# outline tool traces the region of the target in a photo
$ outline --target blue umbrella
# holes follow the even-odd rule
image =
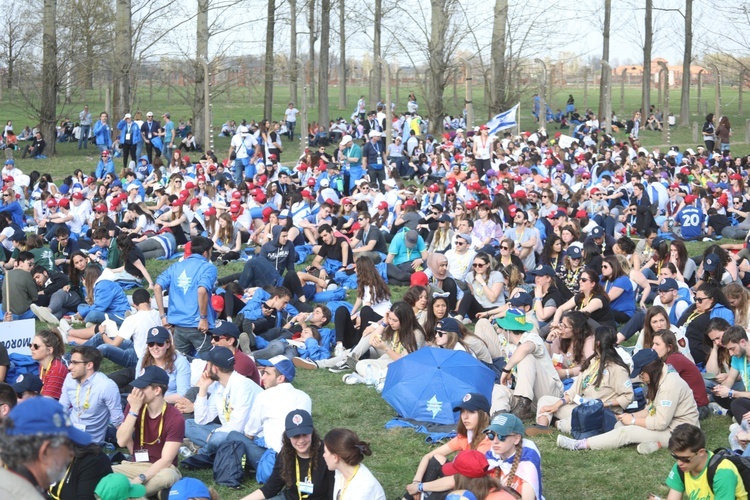
[[[401,416],[423,422],[443,424],[455,424],[458,420],[459,414],[453,412],[453,408],[463,400],[464,395],[470,392],[481,393],[490,401],[495,378],[494,372],[469,354],[462,351],[425,347],[390,364],[388,368],[382,396]]]

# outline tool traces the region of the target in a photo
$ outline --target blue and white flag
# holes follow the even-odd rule
[[[489,129],[489,134],[493,134],[499,131],[509,128],[517,126],[516,115],[517,117],[517,111],[520,105],[520,103],[509,110],[501,113],[492,118],[486,125]]]

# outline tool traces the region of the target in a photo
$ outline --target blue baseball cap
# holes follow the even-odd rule
[[[164,369],[153,365],[145,368],[142,375],[131,382],[130,385],[135,388],[142,389],[152,384],[169,385],[169,376]]]
[[[468,393],[463,396],[461,403],[457,404],[453,409],[454,413],[463,409],[475,411],[480,409],[489,414],[490,413],[491,405],[485,396],[479,393]]]
[[[237,325],[231,322],[227,321],[221,321],[217,320],[214,328],[206,332],[212,335],[232,337],[238,340],[241,333]]]
[[[704,271],[711,272],[715,271],[718,266],[719,262],[719,256],[713,253],[706,256],[703,262],[703,267]]]
[[[526,292],[517,292],[509,301],[512,306],[517,308],[523,306],[530,306],[533,304],[533,300],[530,294]]]
[[[605,232],[604,230],[601,226],[597,226],[592,229],[590,235],[594,238],[599,238],[604,237]]]
[[[663,291],[678,290],[679,286],[676,280],[672,278],[664,278],[658,286],[658,291]]]
[[[148,343],[152,342],[163,343],[167,341],[171,341],[171,335],[169,331],[165,327],[161,326],[157,326],[149,329],[147,336],[146,342]]]
[[[582,252],[580,247],[576,245],[572,246],[571,246],[567,249],[566,254],[568,256],[572,259],[578,259],[582,258]]]
[[[19,396],[28,391],[33,392],[40,393],[43,387],[43,384],[40,378],[36,375],[32,373],[25,373],[19,375],[16,380],[12,385],[12,387],[16,393]]]
[[[292,382],[296,374],[296,370],[291,360],[282,355],[278,355],[266,360],[260,359],[256,360],[257,364],[263,366],[270,366],[275,368],[281,374],[285,376],[286,381]]]
[[[14,159],[8,159],[5,161],[5,165],[15,165],[15,163]]]
[[[211,494],[209,488],[201,481],[195,478],[185,477],[174,484],[170,489],[168,497],[171,500],[188,500],[192,498],[211,498]]]
[[[533,276],[548,276],[553,277],[556,275],[555,271],[551,266],[547,265],[539,265],[534,269],[529,274]]]
[[[632,358],[633,368],[630,377],[633,378],[637,377],[642,371],[645,366],[659,359],[659,357],[655,350],[651,349],[642,349],[635,354]]]
[[[207,352],[201,354],[201,358],[221,368],[234,368],[235,362],[234,353],[227,347],[216,346]]]
[[[460,337],[462,337],[461,329],[457,320],[451,317],[446,317],[440,320],[439,320],[436,326],[436,331],[449,332],[456,333]]]
[[[59,402],[53,399],[41,396],[37,396],[17,404],[8,415],[14,424],[6,431],[8,435],[15,436],[42,435],[60,435],[66,437],[76,444],[82,446],[86,446],[92,443],[92,437],[87,433],[79,430],[71,424],[70,419]]]

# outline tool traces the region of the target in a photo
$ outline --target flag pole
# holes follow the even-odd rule
[[[518,105],[517,112],[517,121],[516,119],[518,131],[516,135],[519,136],[521,135],[521,115],[520,100]]]

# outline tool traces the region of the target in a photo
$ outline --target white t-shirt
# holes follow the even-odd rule
[[[296,116],[299,112],[299,110],[295,108],[289,109],[288,107],[285,111],[285,120],[289,122],[296,122]]]
[[[157,232],[159,228],[158,227],[155,222],[150,222],[146,216],[147,215],[140,215],[137,220],[136,226],[141,228],[141,233],[146,233],[144,232],[150,231]]]
[[[256,146],[257,142],[254,136],[249,134],[244,139],[244,148],[243,145],[243,137],[238,133],[232,137],[230,146],[234,146],[234,151],[239,159],[247,158],[250,156],[248,152],[249,149],[252,149]]]
[[[339,500],[359,500],[363,499],[374,500],[387,500],[384,491],[381,485],[364,464],[360,464],[356,473],[347,486],[343,475],[340,471],[336,470],[335,475],[333,498]]]
[[[147,346],[147,338],[148,330],[156,326],[161,326],[158,310],[153,309],[148,311],[140,310],[133,314],[125,318],[118,330],[117,336],[127,340],[132,340],[134,349],[137,356],[140,361],[145,354]]]
[[[390,310],[392,305],[389,299],[376,303],[372,303],[372,299],[373,300],[370,286],[365,286],[363,295],[362,300],[363,305],[368,305],[372,308],[374,312],[384,318],[386,314]]]

